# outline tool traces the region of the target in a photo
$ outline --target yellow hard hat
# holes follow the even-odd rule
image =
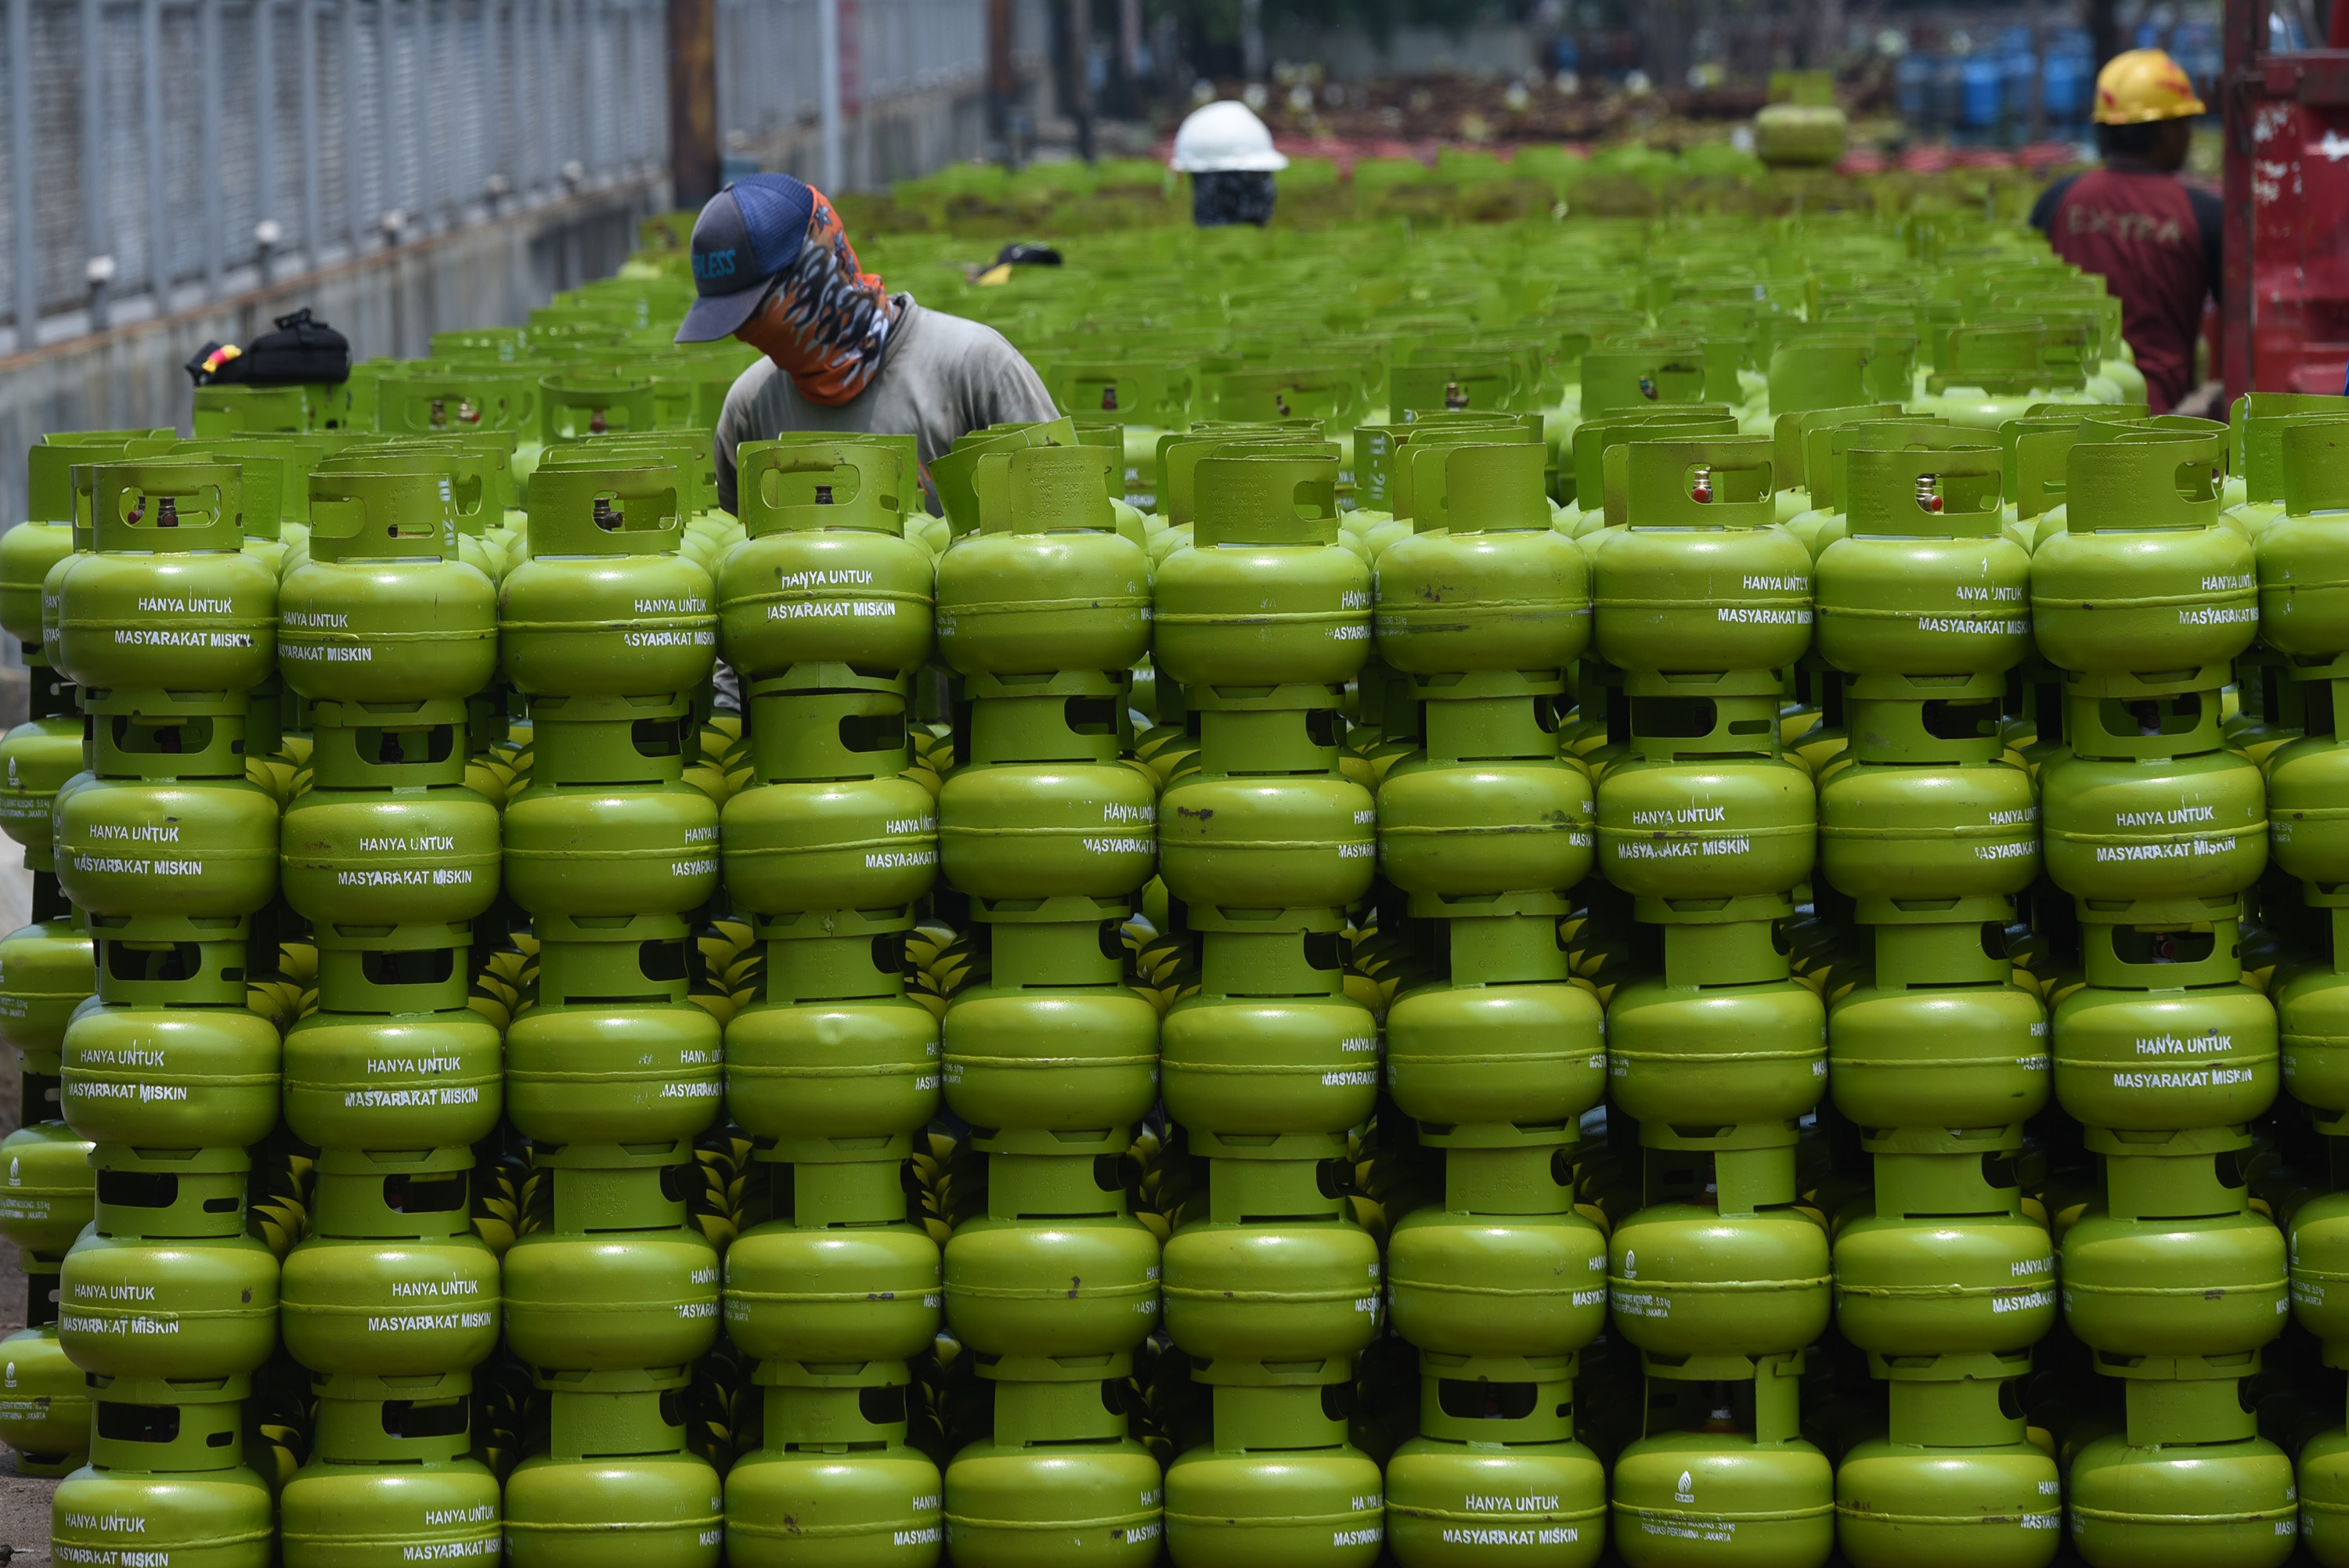
[[[2111,58],[2097,74],[2094,118],[2096,123],[2113,125],[2148,123],[2201,115],[2206,107],[2196,96],[2191,79],[2166,51],[2149,48],[2127,51]]]

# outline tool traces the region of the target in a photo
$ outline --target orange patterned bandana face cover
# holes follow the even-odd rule
[[[864,273],[831,202],[819,191],[812,191],[813,201],[805,242],[793,263],[776,277],[765,302],[734,335],[762,352],[788,375],[802,396],[823,405],[842,406],[860,395],[877,373],[896,309],[877,275]]]

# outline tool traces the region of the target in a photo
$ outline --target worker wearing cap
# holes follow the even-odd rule
[[[2097,74],[2095,115],[2102,168],[2061,181],[2041,194],[2029,217],[2062,258],[2105,278],[2107,291],[2123,302],[2123,331],[2147,384],[2152,412],[2161,414],[2176,405],[2193,386],[2195,342],[2208,298],[2220,282],[2222,210],[2217,196],[2187,186],[2176,178],[2190,149],[2193,119],[2205,111],[2188,76],[2165,51],[2141,48],[2117,55]]]
[[[1204,228],[1244,224],[1264,227],[1271,217],[1275,198],[1274,173],[1288,167],[1288,159],[1277,150],[1267,127],[1244,103],[1221,99],[1193,111],[1178,128],[1170,169],[1192,176],[1195,226]]]
[[[691,234],[691,258],[698,297],[675,337],[681,344],[734,336],[764,355],[732,383],[718,421],[715,449],[719,504],[735,511],[738,444],[802,429],[859,434],[914,434],[925,467],[965,433],[997,423],[1051,420],[1058,412],[1035,370],[999,333],[985,325],[918,305],[909,293],[889,294],[878,277],[863,271],[833,208],[820,191],[788,175],[760,174],[732,182],[704,205]]]

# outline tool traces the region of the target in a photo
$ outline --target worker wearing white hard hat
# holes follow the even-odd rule
[[[1177,131],[1170,168],[1192,177],[1195,225],[1204,228],[1242,223],[1262,227],[1268,222],[1274,206],[1274,173],[1287,167],[1288,160],[1276,150],[1269,130],[1244,103],[1219,99],[1190,113]]]

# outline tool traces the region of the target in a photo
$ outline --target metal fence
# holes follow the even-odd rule
[[[982,83],[987,57],[987,6],[982,0],[832,0],[839,11],[841,112],[848,116],[896,97]],[[719,0],[719,123],[722,136],[755,140],[815,119],[821,111],[823,70],[818,41],[822,0]],[[1031,26],[1016,30],[1030,35],[1042,23],[1022,16]]]
[[[8,177],[0,240],[0,316],[20,349],[182,308],[576,190],[657,173],[667,160],[665,0],[0,0],[0,168]],[[980,88],[987,57],[985,0],[719,0],[719,129],[738,145],[816,120],[823,107],[822,6],[838,7],[838,113],[851,119],[916,94]],[[1015,0],[1015,34],[1023,57],[1040,48],[1049,32],[1048,0]]]

